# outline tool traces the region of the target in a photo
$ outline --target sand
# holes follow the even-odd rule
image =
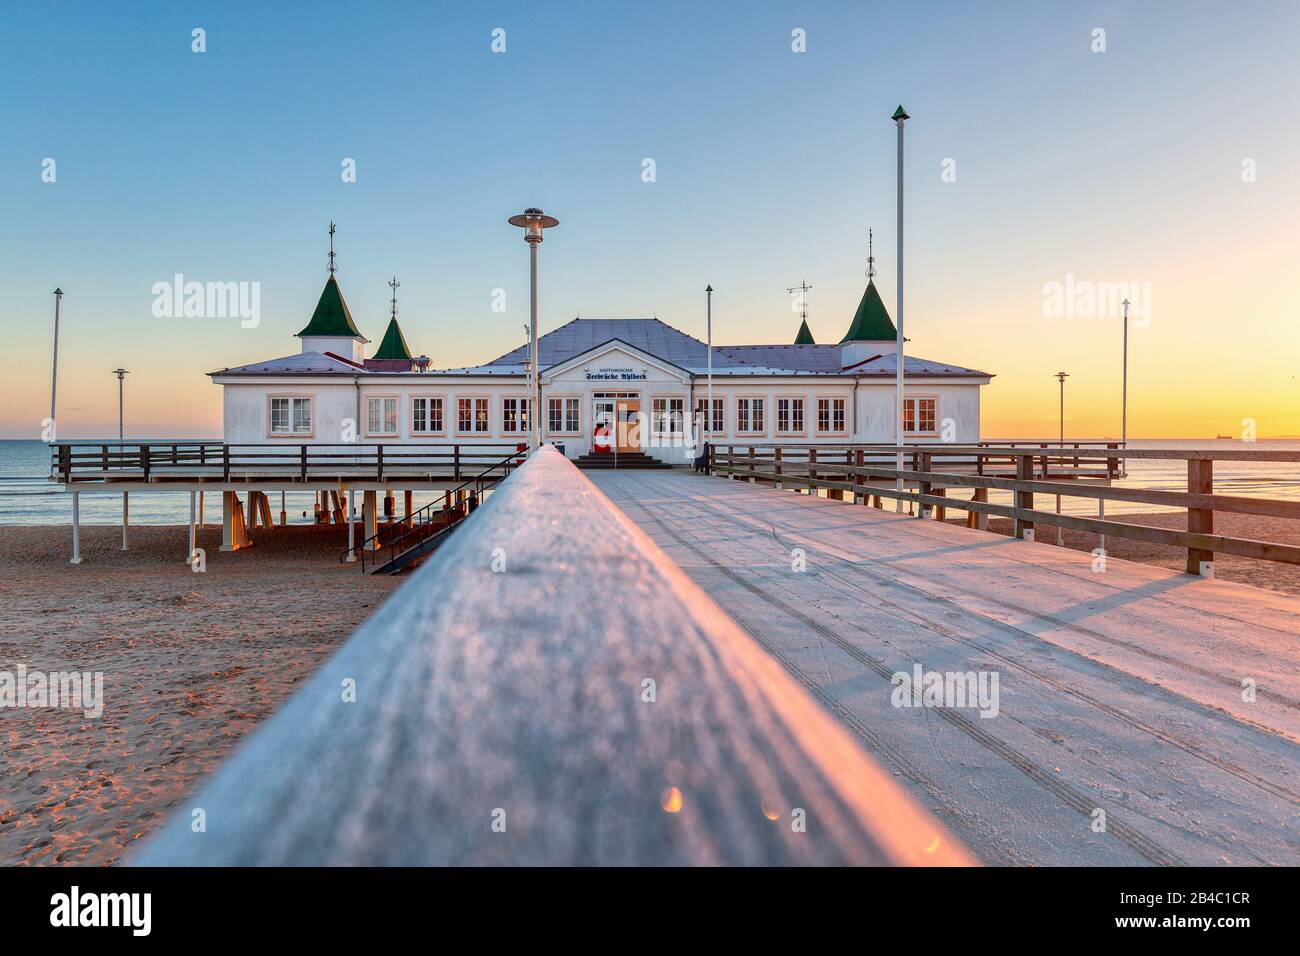
[[[1215,558],[1215,574],[1217,578],[1291,594],[1300,594],[1300,565],[1295,565],[1220,554]],[[1233,537],[1300,545],[1300,521],[1238,514],[1216,513],[1215,518],[1215,533]],[[1178,570],[1185,570],[1185,550],[1140,541],[1108,536],[1105,549],[1110,556]],[[1168,512],[1117,516],[1113,519],[1119,522],[1186,530],[1186,512]],[[1066,529],[1063,533],[1065,546],[1077,550],[1091,551],[1098,547],[1098,536]],[[1008,535],[1012,533],[1012,520],[990,517],[987,530]],[[1046,543],[1057,542],[1057,528],[1043,524],[1037,530],[1037,540]],[[965,524],[965,513],[955,512],[962,515],[956,523]],[[949,509],[949,521],[955,510]]]
[[[255,725],[273,712],[351,633],[403,579],[371,576],[337,560],[347,541],[345,528],[301,526],[254,532],[254,547],[230,555],[219,552],[220,528],[202,530],[197,545],[206,550],[206,572],[194,573],[184,562],[187,543],[185,527],[132,527],[129,552],[120,552],[120,529],[105,526],[83,528],[83,565],[70,566],[70,530],[66,527],[0,527],[0,669],[104,671],[104,715],[92,720],[76,709],[0,708],[5,746],[0,756],[0,864],[111,864],[126,855]]]

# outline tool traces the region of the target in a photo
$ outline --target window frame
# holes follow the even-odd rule
[[[316,421],[315,410],[316,393],[294,392],[270,392],[265,395],[265,434],[266,438],[287,439],[314,438]],[[277,399],[289,400],[288,410],[290,431],[273,432],[273,402]],[[296,419],[294,402],[305,400],[309,403],[309,426],[307,431],[295,431],[293,426]]]
[[[773,396],[775,408],[774,426],[776,435],[786,437],[806,436],[808,431],[808,400],[806,395],[799,393],[778,393]],[[781,428],[781,405],[782,401],[791,402],[788,428]],[[794,402],[800,403],[800,419],[799,428],[794,425]]]
[[[939,413],[940,405],[940,396],[936,393],[905,393],[903,398],[904,408],[902,419],[903,431],[905,435],[934,436],[939,435],[939,425],[942,420]],[[927,430],[919,427],[921,422],[919,401],[928,401],[933,403],[933,428]],[[909,402],[913,403],[913,427],[909,429],[907,420],[906,407]]]
[[[736,426],[735,435],[740,436],[766,436],[768,432],[767,409],[766,402],[769,397],[765,394],[742,394],[735,396],[736,408]],[[759,415],[762,420],[762,427],[754,428],[755,416],[755,402],[759,403]],[[741,429],[741,402],[748,403],[745,416],[746,428]]]
[[[401,438],[401,397],[396,393],[365,393],[365,435],[369,438]],[[376,431],[371,429],[371,404],[377,401],[382,402],[393,401],[394,418],[393,416],[394,431]],[[383,415],[381,410],[381,420]]]
[[[546,395],[546,431],[548,435],[563,436],[577,436],[582,434],[582,396],[569,393],[561,393]],[[568,428],[569,420],[568,415],[569,403],[576,403],[577,414],[574,428]],[[557,429],[552,427],[552,418],[553,404],[559,404],[559,423],[561,427]]]
[[[415,393],[410,395],[409,422],[409,433],[410,437],[423,436],[441,436],[446,434],[448,408],[445,394],[439,393]],[[418,401],[439,402],[440,412],[439,416],[441,427],[437,429],[427,428],[420,430],[415,427],[415,413],[416,405]],[[432,404],[426,411],[426,420],[431,419]]]
[[[457,393],[454,397],[456,404],[456,436],[474,437],[493,434],[491,415],[491,396],[483,393]],[[470,405],[470,430],[461,430],[460,406],[461,401],[468,401]],[[479,403],[483,403],[487,413],[486,422],[486,427],[483,431],[476,428],[478,421]]]
[[[849,422],[848,397],[831,393],[821,393],[814,396],[814,433],[818,436],[843,436],[848,434]],[[823,430],[821,426],[821,402],[827,402],[827,428]],[[841,420],[840,427],[836,427],[835,419],[836,415],[836,402],[840,403],[840,410]]]

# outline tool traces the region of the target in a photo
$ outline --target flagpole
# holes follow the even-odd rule
[[[712,346],[711,341],[711,298],[713,291],[711,285],[706,286],[707,342],[707,371],[706,408],[704,420],[705,434],[711,438],[711,428],[713,400]]]
[[[895,434],[897,451],[896,456],[896,469],[901,472],[904,466],[903,446],[905,337],[904,332],[904,193],[904,125],[909,116],[900,104],[892,117],[897,126],[897,292],[896,409]],[[896,500],[896,511],[902,513],[904,500],[899,496]],[[903,492],[903,481],[901,475],[896,480],[896,491]]]

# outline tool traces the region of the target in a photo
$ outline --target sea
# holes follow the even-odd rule
[[[60,485],[50,481],[50,447],[38,440],[0,440],[0,525],[35,525],[66,524],[70,521],[71,501]],[[1216,461],[1213,490],[1222,494],[1300,501],[1300,463]],[[175,491],[131,491],[129,506],[132,525],[184,525],[188,520],[189,494]],[[1130,460],[1126,479],[1117,483],[1124,487],[1178,491],[1186,490],[1186,464],[1180,460]],[[1247,445],[1236,439],[1207,440],[1131,440],[1132,449],[1222,450],[1239,449],[1300,451],[1300,440],[1260,440]],[[86,524],[119,524],[121,520],[121,496],[114,494],[82,494],[81,521]],[[285,492],[285,509],[289,523],[313,524],[313,492]],[[1062,513],[1090,517],[1098,512],[1096,500],[1063,497]],[[1106,516],[1168,510],[1147,504],[1107,501]],[[221,498],[215,493],[205,497],[206,521],[220,521]],[[415,494],[416,508],[434,500],[432,493]],[[990,501],[1009,504],[1010,496],[991,492]],[[278,514],[281,506],[272,494],[272,511]],[[1055,506],[1041,499],[1035,503],[1040,509]],[[969,497],[968,493],[953,490],[952,497]]]

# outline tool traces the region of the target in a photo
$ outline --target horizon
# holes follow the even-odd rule
[[[801,319],[785,289],[810,282],[808,322],[818,342],[838,342],[866,285],[867,229],[873,229],[878,289],[896,319],[894,107],[907,106],[905,319],[910,353],[993,372],[983,395],[982,434],[1003,437],[1057,434],[1057,369],[1066,370],[1066,438],[1118,436],[1122,318],[1049,317],[1051,284],[1144,289],[1149,312],[1130,331],[1129,437],[1257,433],[1279,441],[1300,436],[1295,373],[1300,345],[1286,323],[1298,300],[1287,279],[1296,256],[1300,185],[1284,172],[1300,158],[1299,87],[1285,24],[1300,25],[1300,8],[1280,2],[1224,12],[1208,4],[1150,4],[1141,9],[954,6],[904,24],[890,5],[826,5],[809,14],[766,2],[738,14],[674,4],[648,11],[582,5],[562,24],[530,5],[446,12],[397,7],[386,24],[342,22],[240,4],[201,14],[168,8],[17,10],[1,43],[14,92],[0,107],[13,146],[0,158],[10,183],[11,246],[0,262],[18,365],[9,375],[0,438],[39,438],[48,409],[54,287],[63,288],[59,354],[59,438],[116,436],[117,366],[126,367],[126,433],[144,439],[220,435],[221,391],[204,373],[298,351],[296,339],[326,279],[327,222],[338,222],[339,280],[360,329],[376,346],[388,317],[389,277],[399,277],[399,320],[409,343],[441,368],[480,363],[520,345],[527,314],[527,250],[505,218],[533,204],[560,218],[541,249],[541,331],[580,315],[652,316],[703,339],[705,284],[714,286],[714,344],[790,343]],[[255,329],[231,319],[154,319],[152,286],[179,273],[196,282],[260,282],[261,316]],[[205,29],[205,52],[192,51],[192,28]],[[806,30],[806,53],[792,50],[793,29]],[[496,289],[507,291],[506,312],[491,311]],[[491,52],[495,28],[505,29],[505,52]],[[55,159],[56,180],[42,181],[44,160]],[[644,159],[654,159],[655,181],[643,181]],[[356,182],[342,181],[346,161],[355,160]],[[341,45],[324,69],[318,51]],[[41,69],[57,51],[59,72]]]

